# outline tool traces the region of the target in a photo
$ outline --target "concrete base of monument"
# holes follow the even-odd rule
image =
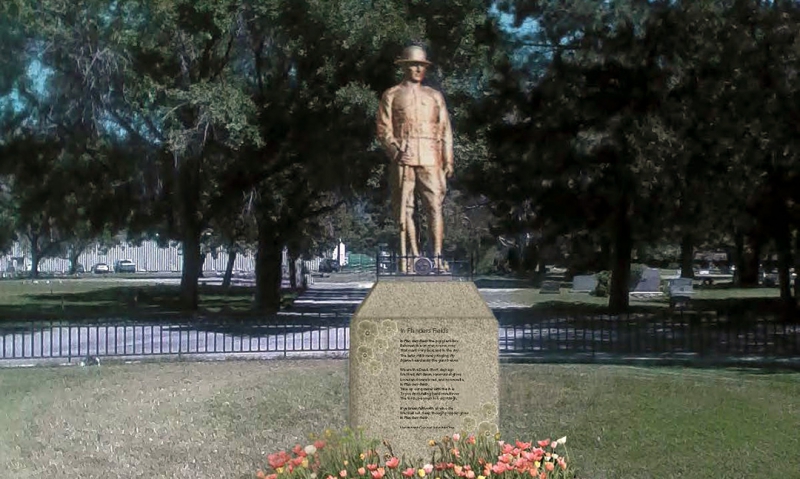
[[[497,321],[473,283],[447,280],[440,281],[397,280],[376,283],[351,320],[350,334],[349,383],[349,424],[354,429],[362,428],[367,437],[388,441],[395,456],[412,460],[430,461],[434,449],[427,445],[428,440],[456,433],[496,434],[498,425],[499,373]]]

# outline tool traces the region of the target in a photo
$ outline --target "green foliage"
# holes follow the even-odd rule
[[[600,297],[607,297],[609,292],[609,287],[611,275],[611,272],[607,271],[602,271],[597,274],[597,282],[595,290],[593,291],[593,295]]]
[[[609,296],[612,273],[611,271],[602,271],[597,274],[597,284],[595,290],[591,293],[598,297],[605,297]],[[628,291],[632,291],[642,278],[642,275],[647,266],[643,264],[635,263],[631,265],[630,279]]]
[[[784,130],[794,116],[791,98],[796,95],[796,37],[791,23],[800,13],[796,3],[724,2],[591,2],[578,0],[564,3],[530,1],[500,2],[499,7],[514,14],[518,22],[537,20],[539,28],[527,37],[507,37],[490,95],[478,103],[477,117],[489,124],[490,161],[476,164],[471,188],[492,198],[502,231],[544,231],[550,239],[587,231],[594,237],[611,237],[618,257],[627,257],[629,250],[662,241],[677,241],[691,235],[697,244],[730,243],[731,232],[760,224],[775,237],[788,238],[785,220],[794,203],[787,186],[797,178],[786,166],[799,151]],[[621,288],[610,300],[623,300],[626,295]]]

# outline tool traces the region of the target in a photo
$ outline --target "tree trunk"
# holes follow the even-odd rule
[[[79,256],[80,256],[85,248],[85,243],[81,243],[79,246],[73,245],[69,248],[69,253],[68,257],[70,264],[69,274],[74,276],[77,272],[77,268]]]
[[[794,296],[796,300],[800,300],[800,229],[795,234],[794,257],[794,267],[795,271],[794,288]]]
[[[228,288],[231,284],[232,274],[237,254],[236,250],[229,246],[228,251],[228,258],[222,284],[223,288]]]
[[[623,194],[616,211],[614,220],[613,261],[609,294],[609,308],[612,313],[620,313],[626,311],[629,305],[629,287],[632,245],[632,228],[629,213],[630,202],[626,194]]]
[[[201,268],[200,259],[200,234],[187,232],[184,236],[183,243],[183,260],[180,296],[183,309],[187,311],[197,311],[199,296],[198,281],[199,273]]]
[[[30,243],[31,266],[30,277],[33,279],[38,278],[39,274],[38,266],[41,259],[41,251],[39,250],[38,239],[38,235],[34,234],[29,234],[28,239]],[[23,267],[24,269],[24,262]]]
[[[778,259],[778,272],[780,292],[780,296],[788,311],[793,310],[796,304],[791,292],[791,275],[790,270],[792,262],[791,241],[791,232],[787,224],[783,224],[776,233],[775,241]]]
[[[290,250],[289,259],[289,274],[290,286],[292,290],[298,289],[297,278],[297,262],[299,255],[293,254]]]
[[[35,279],[39,277],[39,264],[41,260],[41,255],[37,248],[31,248],[31,265],[30,278]]]
[[[694,248],[694,239],[692,233],[684,231],[681,241],[681,278],[694,278],[693,268]]]
[[[741,287],[742,282],[741,278],[745,269],[744,252],[744,235],[740,230],[736,229],[734,233],[734,241],[735,245],[733,262],[735,266],[733,281],[736,287]]]
[[[201,234],[203,230],[203,224],[202,215],[197,209],[200,202],[200,183],[201,157],[187,156],[179,165],[177,171],[177,206],[183,251],[183,260],[180,296],[182,308],[186,311],[194,311],[198,310],[199,295],[198,280],[202,269],[201,258]]]
[[[760,260],[762,245],[762,240],[756,235],[750,235],[748,238],[748,248],[744,249],[743,254],[740,279],[740,287],[758,287]]]
[[[69,271],[69,275],[73,275],[77,274],[77,270],[78,260],[80,253],[75,254],[74,252],[70,252],[69,257],[69,264],[70,262]]]
[[[271,228],[260,227],[259,232],[256,259],[256,284],[255,307],[259,312],[274,313],[280,310],[281,294],[282,266],[282,246]]]
[[[598,261],[600,266],[595,271],[603,271],[608,270],[612,268],[612,248],[611,243],[607,236],[605,236],[600,239],[600,249]]]

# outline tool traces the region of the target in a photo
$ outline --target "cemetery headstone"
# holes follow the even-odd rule
[[[641,277],[631,293],[631,297],[636,298],[646,298],[656,296],[660,296],[663,294],[660,289],[661,281],[660,273],[658,269],[650,268],[645,268],[642,273]]]
[[[350,329],[349,384],[350,388],[349,421],[351,428],[363,428],[366,436],[387,441],[396,456],[412,460],[429,458],[431,452],[426,440],[457,432],[494,435],[498,429],[499,368],[498,355],[498,326],[495,318],[473,283],[452,281],[378,281],[352,318]]]
[[[572,290],[575,292],[592,292],[596,290],[597,286],[597,277],[596,273],[591,275],[578,275],[573,278],[573,285]]]
[[[635,292],[660,292],[660,273],[658,269],[650,268],[645,268],[642,273],[642,275],[634,289]]]
[[[676,278],[669,281],[669,289],[670,303],[671,307],[685,307],[688,303],[694,293],[693,288],[693,280],[690,278]]]
[[[548,281],[543,281],[540,290],[540,294],[560,294],[560,283],[556,281],[546,280]]]

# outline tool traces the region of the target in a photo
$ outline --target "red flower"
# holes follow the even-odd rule
[[[538,461],[542,459],[545,453],[543,449],[539,448],[537,448],[532,450],[533,455],[533,459],[534,461]]]
[[[270,466],[274,469],[281,467],[283,467],[290,458],[289,454],[284,451],[280,451],[280,452],[268,455],[268,462]]]
[[[322,440],[318,440],[313,443],[313,444],[317,450],[322,449],[326,444],[326,442]]]
[[[292,450],[297,456],[305,457],[307,455],[304,450],[304,449],[300,444],[296,444]]]
[[[525,450],[531,447],[532,444],[518,441],[516,441],[516,446],[521,449],[524,450]]]
[[[415,471],[414,469],[410,467],[403,471],[402,470],[402,475],[409,478],[413,476]]]
[[[380,479],[384,478],[385,472],[384,468],[380,467],[373,471],[371,473],[373,479]]]
[[[394,469],[398,467],[400,462],[398,458],[396,457],[391,457],[390,459],[386,461],[386,466],[391,469]]]
[[[538,441],[537,444],[541,447],[546,447],[551,444],[549,443],[551,442],[549,438],[547,439]]]
[[[367,464],[366,467],[369,471],[375,471],[378,467],[378,465],[376,464]]]
[[[500,474],[508,470],[506,464],[502,462],[498,462],[498,463],[494,465],[491,467],[491,471],[497,474]]]

